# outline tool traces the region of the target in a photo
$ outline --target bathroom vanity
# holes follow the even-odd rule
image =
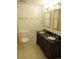
[[[41,49],[42,49],[44,53],[48,58],[49,59],[55,59],[59,58],[57,59],[61,58],[61,36],[58,35],[50,32],[46,30],[41,30],[43,31],[38,31],[37,34],[37,45],[39,45]]]

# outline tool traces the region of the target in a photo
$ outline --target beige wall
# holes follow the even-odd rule
[[[24,33],[24,35],[25,35],[30,39],[35,39],[36,35],[36,31],[41,30],[43,27],[42,23],[43,25],[42,20],[43,20],[42,17],[42,11],[41,6],[35,5],[19,4],[18,5],[18,11],[17,9],[18,15],[17,13],[18,18],[17,22],[18,24],[18,33]]]

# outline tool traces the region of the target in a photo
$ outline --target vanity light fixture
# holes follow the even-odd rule
[[[59,7],[60,1],[61,0],[44,0],[43,8],[44,12],[51,11],[53,7],[54,8],[56,4],[56,7]]]

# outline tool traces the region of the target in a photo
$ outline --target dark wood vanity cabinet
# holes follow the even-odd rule
[[[51,34],[47,32],[42,34],[39,32],[37,32],[37,43],[43,51],[44,53],[48,58],[48,59],[52,59],[61,58],[61,39],[60,41],[61,37],[56,40],[51,40],[53,41],[47,40],[48,35],[49,37],[50,35],[53,36],[53,34],[51,35]]]

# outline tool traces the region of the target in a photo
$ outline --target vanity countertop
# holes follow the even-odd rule
[[[36,33],[38,33],[50,43],[55,43],[53,42],[61,41],[59,40],[54,37],[52,36],[54,35],[51,35],[45,31],[39,31]]]

